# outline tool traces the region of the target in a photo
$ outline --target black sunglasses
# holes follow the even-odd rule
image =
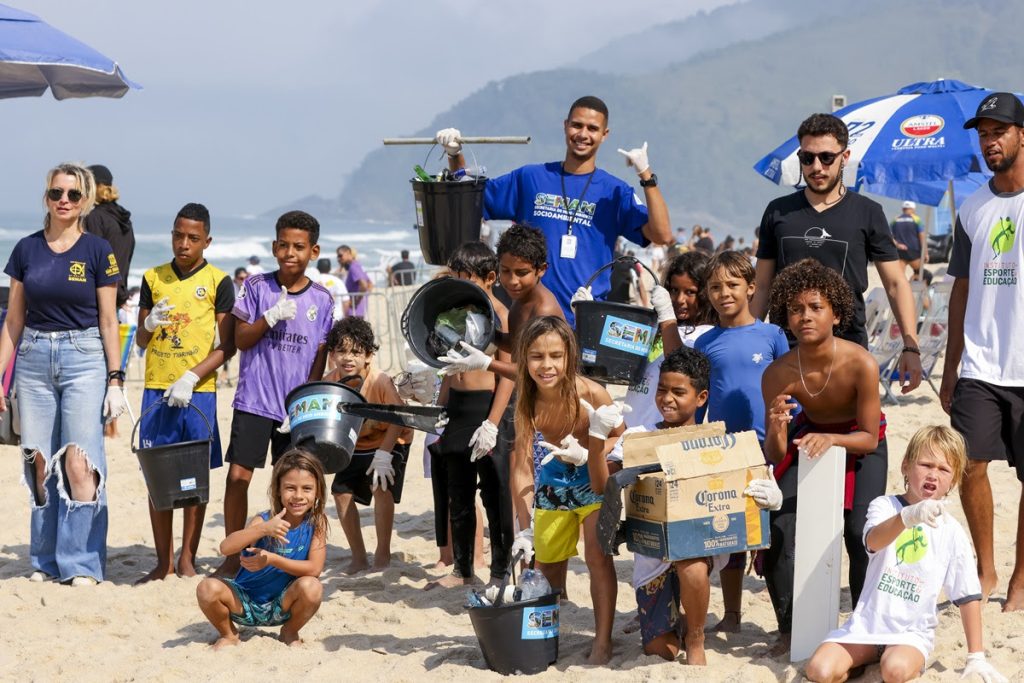
[[[64,196],[65,192],[62,188],[52,188],[47,191],[48,199],[55,202],[60,200]],[[66,191],[68,200],[72,203],[77,203],[82,199],[83,193],[76,189],[70,189]]]
[[[830,152],[828,151],[816,153],[801,150],[797,152],[797,157],[802,165],[809,166],[813,164],[816,158],[821,162],[822,166],[827,167],[832,165],[845,151],[845,149],[838,152]]]

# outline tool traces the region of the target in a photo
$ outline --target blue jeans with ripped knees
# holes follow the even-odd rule
[[[108,515],[105,492],[106,466],[103,438],[102,406],[106,388],[106,361],[98,328],[54,332],[43,332],[25,327],[17,352],[16,386],[21,410],[21,445],[24,461],[25,482],[30,491],[31,513],[30,553],[32,566],[65,582],[77,576],[88,576],[103,581],[107,550]],[[92,502],[73,501],[65,469],[65,452],[71,444],[76,445],[99,475],[98,495]],[[39,500],[36,494],[35,471],[31,457],[38,450],[45,459],[45,500]]]

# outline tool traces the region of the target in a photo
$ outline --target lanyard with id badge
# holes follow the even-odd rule
[[[567,234],[562,236],[560,244],[560,257],[567,259],[575,259],[577,251],[578,238],[573,233],[573,225],[575,221],[575,217],[580,207],[583,203],[585,196],[593,178],[596,169],[589,174],[587,180],[579,197],[575,208],[570,213],[569,209],[570,203],[567,196],[565,181],[565,171],[563,165],[560,177],[563,203],[565,210],[569,215],[567,221]]]

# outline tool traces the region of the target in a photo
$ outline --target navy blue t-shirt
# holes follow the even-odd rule
[[[104,239],[89,233],[82,233],[78,240],[68,251],[58,254],[49,247],[42,230],[20,239],[10,256],[4,273],[23,283],[26,303],[26,326],[44,332],[85,329],[98,326],[97,287],[114,284],[120,280],[119,270],[110,244]]]
[[[619,236],[642,246],[649,244],[641,232],[648,219],[648,210],[630,185],[601,169],[596,169],[593,174],[574,175],[563,172],[561,161],[544,164],[528,165],[488,181],[484,196],[485,218],[512,220],[538,228],[546,235],[548,268],[542,282],[555,295],[570,325],[574,319],[569,303],[572,296],[598,269],[613,260],[616,241]],[[577,238],[577,251],[574,259],[561,258],[561,238],[567,234],[570,218]],[[609,272],[605,271],[592,285],[594,299],[604,299],[609,289]]]

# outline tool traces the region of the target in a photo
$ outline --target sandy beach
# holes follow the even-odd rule
[[[393,566],[386,571],[347,576],[340,572],[349,554],[333,511],[321,610],[303,631],[305,646],[291,649],[276,641],[277,629],[243,629],[241,646],[214,653],[209,647],[216,635],[195,604],[196,578],[176,578],[133,586],[154,564],[145,486],[129,442],[131,426],[127,417],[120,418],[121,437],[108,440],[110,526],[107,581],[90,589],[28,582],[29,497],[22,483],[18,449],[0,446],[5,475],[0,482],[0,497],[13,503],[0,533],[0,679],[40,681],[219,680],[286,677],[313,680],[467,680],[497,680],[485,665],[463,604],[464,589],[423,591],[427,582],[445,572],[432,568],[438,556],[434,542],[430,484],[423,477],[421,433],[413,446],[403,502],[397,507]],[[745,579],[743,627],[739,634],[707,634],[708,668],[692,668],[641,655],[639,634],[622,632],[637,610],[631,586],[631,554],[623,548],[615,563],[620,584],[614,634],[615,656],[606,669],[583,666],[594,628],[587,577],[581,557],[571,561],[568,583],[570,600],[561,608],[560,660],[541,676],[547,680],[629,680],[770,681],[799,679],[799,667],[765,656],[776,625],[763,581],[751,575]],[[1024,681],[1024,612],[1002,614],[1001,603],[1012,564],[1019,484],[1008,467],[997,464],[990,469],[995,502],[996,549],[1000,583],[993,600],[984,607],[985,641],[991,662],[1012,680]],[[903,490],[899,464],[908,439],[922,425],[949,422],[926,383],[899,406],[886,406],[890,457],[889,491]],[[957,609],[947,602],[941,605],[936,650],[922,680],[957,680],[967,651]],[[198,562],[207,573],[219,564],[217,547],[223,536],[222,514],[225,468],[211,473],[211,498]],[[265,507],[269,469],[257,470],[250,492],[250,514]],[[220,434],[229,435],[231,388],[219,394]],[[724,609],[715,577],[707,626],[717,623]],[[368,548],[375,543],[371,511],[364,510],[362,520]],[[140,403],[141,381],[128,383],[133,407]],[[959,499],[954,493],[948,510],[963,522]],[[851,610],[844,578],[842,613]],[[877,665],[861,680],[880,680]],[[180,535],[180,512],[174,527]]]

